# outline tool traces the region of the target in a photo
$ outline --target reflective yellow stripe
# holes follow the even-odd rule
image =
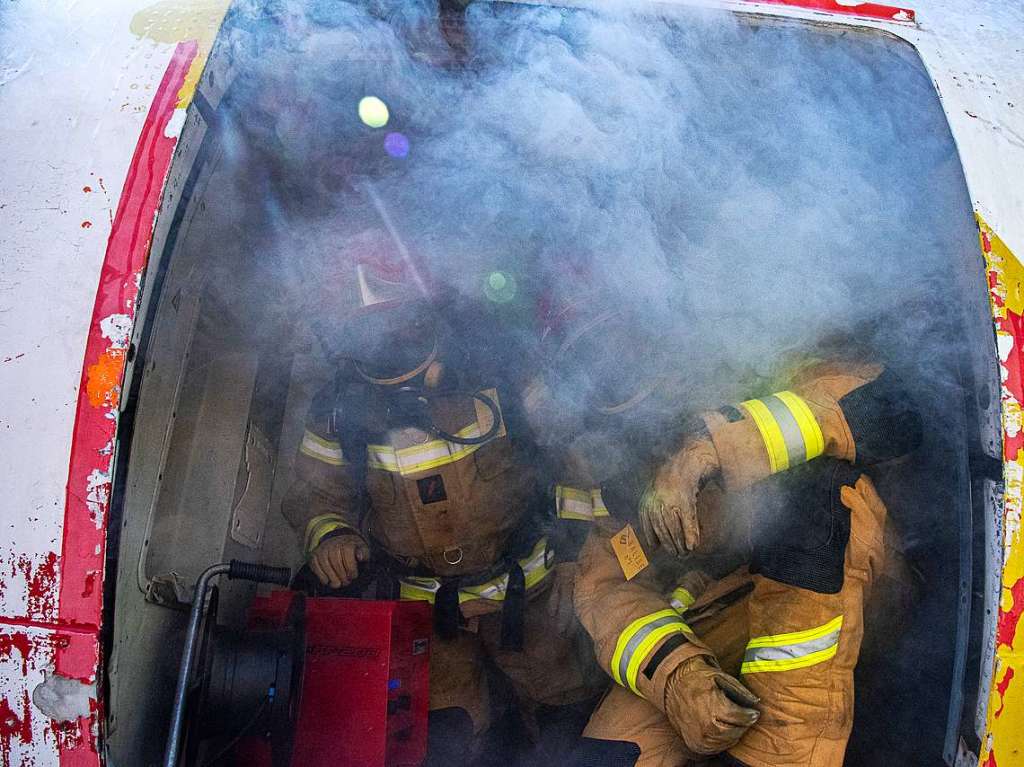
[[[463,445],[442,440],[433,440],[423,444],[405,448],[396,449],[388,445],[378,445],[372,444],[367,446],[369,467],[400,474],[406,476],[453,463],[470,455],[485,444]],[[460,437],[469,438],[481,436],[479,425],[474,423],[458,431],[456,435]]]
[[[790,391],[782,391],[775,395],[787,406],[797,423],[803,436],[806,452],[806,460],[810,460],[824,453],[824,438],[820,426],[814,416],[806,402],[801,397]]]
[[[759,400],[749,400],[740,404],[750,415],[758,429],[764,442],[768,456],[770,472],[775,473],[789,468],[789,458],[785,440],[780,429],[768,408]]]
[[[681,586],[674,588],[670,596],[669,600],[675,610],[680,614],[686,611],[696,601],[694,596],[688,590]]]
[[[748,642],[741,667],[742,674],[788,671],[810,667],[824,662],[834,657],[838,650],[843,619],[841,615],[823,625],[802,631],[756,637]]]
[[[307,429],[304,433],[299,452],[314,459],[333,466],[340,466],[344,464],[344,460],[341,448],[338,442],[323,438]]]
[[[747,648],[766,647],[775,647],[795,644],[822,637],[840,629],[843,623],[843,616],[840,615],[827,623],[817,627],[801,631],[774,635],[769,635],[753,638],[747,643]]]
[[[600,488],[595,488],[588,491],[564,485],[557,485],[555,489],[556,509],[556,516],[561,519],[585,521],[593,521],[598,517],[608,517],[609,513],[602,498]]]
[[[640,695],[637,685],[637,674],[644,659],[661,640],[672,634],[693,632],[673,609],[667,609],[643,616],[630,623],[619,635],[610,665],[610,670],[614,681]]]
[[[742,663],[740,673],[745,674],[788,671],[805,668],[822,663],[834,657],[838,650],[838,643],[819,651],[802,656],[786,660],[766,661],[750,661]]]
[[[305,550],[307,554],[311,553],[319,544],[326,534],[335,530],[350,527],[341,516],[334,514],[323,514],[315,517],[307,523],[305,537]]]
[[[642,663],[657,644],[663,639],[673,634],[692,633],[688,626],[682,623],[670,623],[653,630],[637,647],[630,658],[626,673],[629,686],[634,693],[640,695],[637,683],[637,677]]]
[[[548,562],[547,538],[542,538],[537,542],[528,556],[518,561],[523,570],[526,588],[531,589],[543,581],[551,572]],[[486,599],[490,601],[503,601],[507,590],[509,574],[505,573],[484,583],[460,588],[458,600],[460,604],[478,599]],[[435,578],[419,577],[405,577],[400,582],[400,599],[410,601],[427,601],[434,604],[436,594],[441,585],[441,581]]]
[[[592,492],[564,485],[557,485],[555,489],[556,516],[561,519],[585,521],[592,521],[594,517],[593,498]]]
[[[770,471],[774,473],[815,458],[824,452],[824,438],[820,427],[806,402],[792,391],[783,391],[764,398],[744,402],[740,405],[750,414],[763,438],[768,455]]]

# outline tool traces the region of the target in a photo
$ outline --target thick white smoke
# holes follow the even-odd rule
[[[468,6],[461,58],[441,33],[434,7],[380,2],[288,7],[235,38],[243,156],[251,165],[254,151],[269,166],[261,228],[303,280],[315,285],[330,274],[344,238],[381,223],[381,204],[410,252],[439,280],[483,300],[486,276],[497,269],[514,277],[523,317],[541,296],[556,303],[592,294],[636,313],[657,339],[694,369],[694,397],[705,405],[729,399],[751,374],[765,374],[790,351],[813,349],[822,337],[911,323],[903,306],[935,299],[933,280],[970,241],[970,220],[950,138],[930,81],[893,40],[744,23],[723,12],[640,12],[643,6],[587,10],[486,3]],[[373,128],[360,120],[357,105],[364,96],[379,97],[388,107],[388,124]],[[907,338],[923,331],[907,325],[897,333]]]

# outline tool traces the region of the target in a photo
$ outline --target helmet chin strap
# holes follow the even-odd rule
[[[413,379],[425,371],[429,366],[435,362],[438,354],[438,342],[436,337],[431,351],[421,363],[411,370],[398,376],[389,378],[378,378],[370,375],[361,368],[358,362],[354,362],[355,369],[359,376],[368,382],[377,385],[387,386],[405,383]]]

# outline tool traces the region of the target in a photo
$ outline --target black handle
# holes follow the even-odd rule
[[[289,568],[271,566],[235,560],[231,560],[227,575],[229,579],[237,579],[288,586],[291,579],[291,572]]]

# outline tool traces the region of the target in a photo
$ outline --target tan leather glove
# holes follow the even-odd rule
[[[670,722],[689,750],[698,755],[718,754],[734,746],[758,719],[760,713],[755,707],[760,700],[737,680],[710,663],[705,657],[695,656],[686,661],[672,673],[665,687],[665,712]]]
[[[310,568],[323,584],[334,588],[338,588],[349,585],[359,574],[359,562],[367,562],[370,557],[370,549],[360,536],[352,533],[324,539],[312,552],[309,559]]]
[[[711,440],[705,438],[688,441],[682,448],[657,470],[654,480],[641,499],[639,516],[642,532],[652,544],[661,544],[667,551],[678,556],[697,547],[700,540],[700,528],[697,511],[697,496],[705,481],[720,470],[718,455]]]
[[[560,634],[567,633],[573,624],[576,617],[573,598],[577,566],[575,562],[565,562],[556,564],[550,577],[553,581],[548,599],[547,608],[548,614],[552,619],[552,627]]]

